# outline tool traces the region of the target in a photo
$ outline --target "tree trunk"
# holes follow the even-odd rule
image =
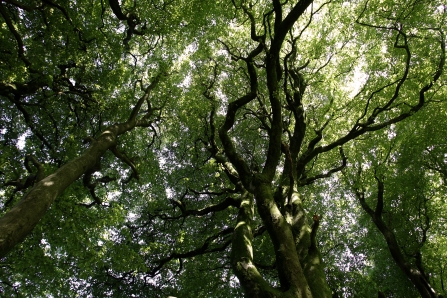
[[[128,123],[122,123],[110,127],[105,131],[101,135],[82,155],[66,164],[50,175],[40,181],[10,210],[0,219],[0,257],[4,257],[15,245],[22,241],[30,233],[40,220],[54,201],[63,191],[83,174],[96,165],[102,155],[110,148],[116,144],[116,137],[134,127]]]
[[[239,212],[236,228],[233,236],[232,253],[231,257],[233,269],[245,291],[247,297],[297,297],[301,298],[316,297],[331,297],[331,291],[328,286],[325,277],[323,264],[316,243],[316,230],[319,224],[315,222],[312,231],[305,220],[305,214],[297,195],[294,200],[293,206],[289,206],[290,216],[284,216],[275,202],[271,185],[257,180],[254,191],[255,204],[251,195],[244,199]],[[253,251],[251,241],[253,236],[250,225],[254,214],[254,204],[256,206],[270,237],[274,247],[276,259],[276,266],[280,287],[275,289],[264,280],[253,263]]]
[[[98,137],[82,155],[64,165],[52,174],[41,180],[12,208],[0,219],[0,258],[4,257],[13,247],[24,239],[34,228],[57,197],[70,185],[90,169],[95,166],[103,154],[109,149],[115,146],[117,137],[136,127],[148,127],[151,122],[149,118],[152,116],[154,109],[149,106],[147,111],[140,120],[136,118],[144,102],[148,102],[148,98],[151,91],[157,84],[160,78],[159,74],[148,87],[144,90],[144,94],[138,101],[126,122],[110,126]]]

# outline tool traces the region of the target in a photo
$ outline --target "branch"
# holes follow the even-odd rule
[[[227,235],[233,233],[234,229],[232,228],[227,228],[213,235],[208,237],[201,246],[193,250],[183,253],[178,253],[174,252],[169,256],[160,260],[156,261],[159,264],[148,273],[152,276],[156,275],[161,268],[167,263],[173,259],[191,258],[196,256],[219,251],[223,251],[228,247],[232,240],[225,241],[221,246],[210,248],[209,247],[215,240],[219,238]]]
[[[13,101],[13,102],[17,108],[22,114],[27,125],[31,130],[42,142],[51,152],[55,151],[53,147],[40,131],[37,129],[32,121],[32,117],[31,116],[28,112],[23,106],[19,99],[19,95],[16,95]]]
[[[320,224],[321,216],[314,214],[313,217],[313,223],[311,228],[310,239],[311,243],[310,241],[309,251],[316,251],[317,249],[317,245],[316,234]]]
[[[389,250],[394,260],[399,267],[411,281],[417,289],[421,295],[421,297],[434,298],[438,296],[434,289],[430,285],[423,273],[417,267],[415,268],[407,262],[398,243],[394,233],[392,229],[386,225],[382,218],[383,202],[384,189],[383,182],[375,175],[378,185],[377,205],[374,211],[366,204],[363,192],[355,190],[357,198],[358,198],[362,207],[370,216],[373,222],[379,230],[385,239]]]
[[[446,44],[444,32],[440,31],[441,38],[440,42],[440,50],[441,54],[439,59],[439,63],[431,81],[420,89],[419,94],[419,100],[417,104],[413,106],[407,111],[403,112],[399,115],[381,123],[373,124],[378,115],[388,110],[392,102],[393,102],[398,98],[400,89],[404,81],[406,80],[409,69],[409,58],[410,53],[408,47],[406,39],[404,45],[398,45],[397,40],[398,36],[406,36],[399,30],[395,44],[399,48],[404,48],[407,54],[406,65],[403,77],[398,82],[394,93],[390,100],[383,106],[375,108],[373,112],[369,117],[367,122],[362,124],[357,121],[349,132],[345,135],[332,143],[325,146],[320,146],[313,149],[309,148],[302,156],[298,162],[303,165],[305,165],[315,157],[322,153],[327,152],[352,140],[368,132],[377,131],[408,118],[417,112],[427,104],[425,94],[430,90],[443,74],[445,65],[445,48]],[[377,91],[372,93],[375,94],[379,92]]]
[[[140,98],[135,106],[132,111],[129,117],[128,122],[132,122],[136,121],[137,115],[139,114],[141,107],[145,101],[149,104],[148,109],[147,114],[154,112],[153,111],[148,100],[149,98],[150,92],[156,87],[159,82],[162,75],[160,72],[153,80],[150,84],[144,91],[144,95]]]
[[[113,148],[117,143],[117,138],[121,135],[135,128],[137,124],[135,116],[131,116],[127,122],[114,124],[106,128],[94,142],[78,157],[70,161],[45,178],[40,181],[14,206],[0,218],[0,258],[4,257],[13,247],[24,239],[34,228],[47,211],[57,197],[70,185],[95,166],[108,149]],[[133,115],[139,111],[142,103],[148,96],[150,85],[146,93],[133,110],[131,115]]]
[[[127,19],[126,15],[124,15],[122,11],[119,3],[118,0],[109,0],[109,4],[112,10],[116,17],[120,20],[122,20],[126,21]]]
[[[271,287],[266,283],[253,262],[253,252],[252,243],[253,235],[251,227],[254,213],[254,201],[253,196],[249,193],[245,192],[241,197],[242,202],[237,217],[237,224],[234,230],[232,244],[231,257],[231,265],[234,271],[246,293],[247,297],[258,297],[259,292],[272,291]]]
[[[278,34],[281,27],[282,17],[282,12],[283,14],[282,7],[282,3],[278,0],[272,0],[274,13],[275,13],[274,28],[275,38],[277,34]]]
[[[300,0],[292,9],[287,16],[286,16],[279,26],[275,24],[276,31],[275,29],[275,35],[274,40],[272,44],[271,49],[274,54],[279,53],[282,44],[284,40],[286,35],[298,19],[305,11],[310,4],[312,4],[313,0]]]
[[[17,42],[18,48],[18,55],[20,59],[24,62],[27,67],[30,67],[31,65],[30,61],[25,57],[24,50],[24,45],[20,35],[15,28],[15,26],[13,25],[11,20],[4,8],[4,6],[0,1],[0,13],[4,19],[8,28],[13,35]]]
[[[20,191],[23,191],[33,186],[40,181],[45,177],[44,168],[42,164],[38,162],[36,158],[31,155],[26,155],[24,165],[28,173],[28,175],[24,178],[19,178],[15,180],[7,181],[9,182],[4,183],[4,186],[14,186],[15,188],[11,197],[3,205],[8,206],[13,200],[16,193]],[[34,171],[31,168],[29,164],[30,161],[37,168],[37,172],[33,174]]]
[[[347,165],[347,158],[345,155],[342,147],[340,147],[339,150],[342,161],[341,165],[328,171],[327,173],[323,174],[319,174],[309,178],[301,179],[299,182],[299,186],[302,186],[311,184],[315,181],[319,179],[327,178],[331,176],[335,173],[342,171]]]
[[[131,12],[130,12],[126,14],[123,13],[119,4],[118,0],[109,0],[109,4],[113,12],[118,19],[127,22],[128,28],[126,33],[126,37],[123,41],[124,45],[127,46],[132,37],[132,35],[143,35],[143,32],[140,31],[136,29],[137,24],[138,25],[142,23],[141,22],[139,18],[135,13]],[[145,26],[143,26],[143,29],[145,29]]]
[[[227,133],[234,126],[237,111],[242,107],[251,101],[256,98],[258,83],[256,70],[253,63],[253,59],[262,51],[262,46],[258,44],[258,47],[251,52],[248,57],[243,59],[246,63],[249,76],[250,91],[245,95],[234,101],[229,103],[224,123],[222,125],[219,129],[219,134],[225,153],[230,161],[236,169],[242,182],[247,189],[250,184],[250,170],[244,159],[237,153],[232,140]]]
[[[116,146],[115,146],[111,148],[110,149],[115,156],[123,162],[130,166],[132,170],[132,173],[127,182],[128,182],[133,178],[139,180],[139,175],[138,170],[137,170],[135,165],[132,160],[129,159],[126,154],[118,150]]]
[[[27,154],[25,158],[25,166],[28,172],[31,173],[33,172],[30,167],[29,164],[30,161],[36,168],[37,169],[36,178],[35,182],[37,183],[45,177],[44,169],[43,165],[39,162],[38,162],[36,158],[30,154]]]
[[[379,179],[376,174],[374,176],[377,182],[378,186],[378,191],[376,209],[375,207],[374,215],[381,218],[384,204],[383,201],[384,188],[384,184],[382,180]]]
[[[89,208],[96,204],[100,205],[101,207],[102,203],[102,200],[96,195],[95,190],[98,181],[92,182],[93,177],[92,175],[96,172],[100,170],[101,166],[99,160],[98,163],[84,174],[83,181],[84,186],[88,189],[94,200],[95,201],[90,204],[80,204],[86,206]]]
[[[248,16],[250,20],[251,30],[251,36],[252,40],[262,43],[264,43],[265,39],[265,31],[263,35],[257,35],[256,32],[256,23],[255,19],[253,15],[248,9],[245,5],[242,4],[241,7],[246,15]],[[233,4],[234,2],[234,0],[233,0]]]
[[[67,11],[61,6],[56,3],[53,2],[49,0],[42,0],[42,2],[50,5],[51,6],[55,7],[61,11],[67,21],[71,24],[73,24],[71,18],[69,16]]]
[[[212,114],[210,117],[210,121],[211,135],[208,139],[210,140],[210,146],[207,146],[207,148],[210,152],[212,157],[216,160],[216,162],[222,166],[226,175],[232,184],[236,187],[242,187],[241,184],[238,173],[237,172],[227,158],[221,154],[219,154],[220,151],[215,142],[215,133],[214,116],[215,110],[213,106]]]
[[[180,209],[182,213],[182,217],[186,217],[190,215],[198,216],[202,216],[210,213],[222,211],[226,209],[231,206],[238,208],[240,207],[241,201],[240,199],[236,199],[232,197],[228,197],[222,201],[217,204],[212,205],[201,209],[196,210],[194,209],[186,209],[186,206],[179,200],[170,200],[172,204]]]

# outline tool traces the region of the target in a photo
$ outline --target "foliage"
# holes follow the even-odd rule
[[[383,0],[335,1],[176,1],[63,1],[5,0],[0,3],[0,107],[0,210],[2,217],[40,191],[50,175],[90,154],[91,149],[104,143],[105,148],[62,193],[48,204],[48,209],[29,235],[0,260],[0,292],[3,296],[224,297],[276,297],[327,297],[331,295],[373,297],[380,291],[388,297],[416,297],[423,294],[405,268],[418,272],[437,294],[445,295],[447,246],[445,230],[447,176],[445,46],[446,5],[439,1],[393,1]],[[398,247],[391,245],[380,224],[397,239]],[[102,141],[117,127],[126,127],[113,135],[113,142]]]

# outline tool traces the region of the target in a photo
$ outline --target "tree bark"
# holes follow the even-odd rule
[[[131,113],[129,118],[126,122],[110,126],[95,140],[91,144],[87,150],[80,156],[69,162],[50,175],[40,181],[13,207],[0,219],[0,258],[5,257],[10,250],[17,244],[21,242],[34,228],[57,197],[70,185],[90,169],[96,165],[102,155],[109,149],[115,146],[117,137],[136,127],[146,127],[150,125],[150,118],[154,110],[149,105],[147,113],[139,120],[137,118],[138,113],[143,103],[148,102],[149,93],[158,83],[160,75],[144,90],[144,94],[138,101]]]
[[[34,228],[57,197],[71,184],[96,164],[101,156],[111,147],[115,145],[117,136],[131,128],[127,123],[122,123],[108,128],[82,155],[66,164],[50,175],[40,181],[10,210],[0,219],[0,257],[4,257],[13,247],[24,239]]]
[[[274,200],[273,193],[270,184],[263,183],[262,180],[255,184],[256,186],[255,196],[257,209],[266,227],[275,250],[277,269],[282,292],[289,292],[294,297],[313,297],[311,292],[296,250],[295,242],[291,226],[286,220],[278,208]]]
[[[237,219],[237,224],[233,234],[231,256],[231,264],[234,272],[238,278],[247,297],[275,297],[280,295],[280,291],[269,285],[263,278],[253,263],[253,252],[252,243],[253,235],[251,225],[254,213],[254,204],[253,195],[246,192],[241,196],[242,200]]]

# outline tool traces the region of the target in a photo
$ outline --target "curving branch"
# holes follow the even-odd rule
[[[24,45],[22,39],[20,35],[17,31],[10,17],[6,11],[5,8],[1,0],[0,5],[0,13],[5,21],[6,24],[9,30],[16,40],[18,47],[18,55],[20,59],[24,62],[27,67],[31,67],[31,62],[26,58],[25,54]]]
[[[37,170],[35,181],[36,183],[40,181],[45,177],[44,168],[42,164],[32,155],[31,154],[27,154],[25,158],[25,164],[24,162],[25,167],[29,173],[32,173],[33,171],[29,164],[31,162],[33,165]]]
[[[131,12],[124,14],[118,1],[119,0],[109,0],[109,4],[113,12],[118,19],[122,21],[126,21],[128,26],[125,39],[123,41],[124,45],[127,46],[133,35],[144,35],[143,31],[136,29],[136,27],[142,23],[138,16],[133,12]],[[144,25],[143,28],[145,27]]]
[[[216,109],[213,103],[211,109],[209,116],[209,121],[206,122],[209,124],[209,135],[206,131],[208,141],[202,141],[211,155],[210,158],[214,158],[218,164],[222,166],[226,175],[230,181],[236,188],[242,188],[238,173],[237,172],[225,156],[221,154],[221,150],[216,143],[216,132],[215,119]],[[209,99],[213,101],[214,99],[210,94],[209,90],[204,92],[204,96]]]
[[[225,210],[229,207],[232,206],[238,208],[240,207],[241,201],[242,200],[231,197],[227,197],[222,201],[217,204],[212,205],[204,208],[195,210],[196,209],[187,209],[185,205],[185,204],[181,202],[183,201],[170,199],[171,202],[174,206],[179,208],[182,214],[181,218],[182,217],[186,217],[191,215],[196,216],[202,216],[207,214],[221,211]]]
[[[417,112],[427,104],[426,93],[431,90],[434,85],[439,79],[444,72],[445,64],[446,38],[443,31],[439,31],[441,38],[439,42],[440,46],[440,53],[439,62],[431,81],[419,89],[419,99],[417,104],[412,106],[407,110],[398,115],[380,123],[375,123],[378,116],[389,110],[390,106],[396,101],[400,94],[400,89],[402,85],[407,78],[410,66],[410,53],[407,42],[406,36],[403,32],[399,31],[396,39],[395,46],[398,48],[404,49],[406,53],[406,62],[403,76],[398,81],[394,93],[384,106],[375,108],[365,123],[360,123],[361,118],[356,122],[352,128],[346,135],[327,145],[323,146],[319,146],[314,148],[310,147],[302,154],[298,162],[300,165],[305,165],[321,153],[327,152],[348,142],[368,132],[377,131],[408,118]],[[399,46],[398,39],[399,35],[404,39],[404,44]],[[378,93],[378,90],[371,95]]]
[[[39,162],[37,160],[34,156],[30,155],[26,155],[24,165],[28,173],[28,175],[24,178],[20,178],[6,182],[3,186],[14,186],[15,188],[10,198],[6,201],[4,205],[7,206],[12,202],[16,193],[20,191],[23,191],[33,186],[44,178],[45,174],[43,165]],[[34,174],[34,172],[29,163],[31,162],[33,166],[38,170]]]
[[[42,2],[56,8],[61,11],[67,21],[71,24],[73,24],[73,23],[68,13],[65,8],[56,3],[49,0],[42,0]]]
[[[242,182],[246,188],[250,188],[251,172],[246,162],[237,152],[228,132],[234,125],[236,117],[236,112],[242,107],[256,98],[258,86],[258,82],[256,70],[254,66],[253,60],[262,50],[262,45],[258,45],[258,47],[251,52],[248,57],[243,59],[246,63],[249,75],[249,79],[250,91],[246,94],[233,102],[229,103],[224,123],[222,125],[219,129],[218,133],[223,146],[224,151],[230,162],[233,164],[237,171]]]
[[[252,40],[262,43],[266,42],[265,41],[265,31],[263,35],[257,35],[256,30],[256,22],[255,18],[253,14],[247,6],[242,2],[241,1],[240,7],[237,6],[234,0],[231,1],[236,9],[241,8],[242,8],[243,12],[246,14],[250,21],[250,31]]]
[[[398,266],[411,281],[423,298],[436,298],[439,296],[432,287],[422,271],[418,269],[418,266],[414,267],[406,260],[393,231],[382,219],[382,215],[384,203],[383,201],[384,197],[384,181],[375,175],[378,187],[377,200],[376,206],[373,210],[366,201],[364,191],[356,188],[354,190],[356,196],[359,201],[362,208],[370,217],[385,239],[386,242],[391,255]]]
[[[151,276],[155,276],[163,267],[167,263],[174,259],[178,259],[180,260],[186,258],[191,258],[197,256],[219,251],[223,251],[231,244],[231,240],[227,240],[219,246],[209,248],[215,240],[226,236],[234,232],[234,228],[226,228],[215,234],[206,238],[202,245],[198,247],[193,250],[187,252],[181,253],[174,252],[169,256],[165,258],[155,261],[158,265],[149,271],[147,273]]]
[[[144,103],[146,102],[148,106],[148,108],[145,112],[143,117],[139,120],[141,122],[137,125],[140,126],[145,126],[144,120],[149,118],[156,109],[151,107],[150,101],[149,100],[149,96],[152,90],[156,87],[160,80],[163,74],[164,73],[159,73],[152,81],[144,90],[144,94],[143,95],[138,101],[134,108],[133,108],[131,113],[128,119],[128,122],[132,122],[137,121],[137,117],[140,113],[141,108]]]
[[[90,204],[79,204],[88,207],[89,208],[96,204],[101,206],[102,204],[102,200],[96,195],[95,190],[98,181],[92,182],[93,176],[92,177],[93,174],[101,169],[100,161],[98,161],[98,163],[91,169],[86,172],[83,177],[83,183],[86,188],[89,189],[90,193],[95,201]]]
[[[339,150],[340,155],[342,160],[341,165],[330,170],[325,173],[319,174],[312,177],[305,177],[305,176],[300,179],[298,183],[299,186],[303,186],[311,184],[317,180],[326,178],[331,177],[334,173],[341,172],[347,165],[347,158],[345,155],[342,147],[340,147]]]
[[[119,150],[118,150],[117,146],[113,146],[115,147],[110,148],[111,152],[119,159],[126,164],[132,169],[132,174],[127,178],[125,183],[131,182],[129,181],[133,178],[135,178],[137,180],[139,180],[139,174],[137,169],[133,161],[124,153]]]

